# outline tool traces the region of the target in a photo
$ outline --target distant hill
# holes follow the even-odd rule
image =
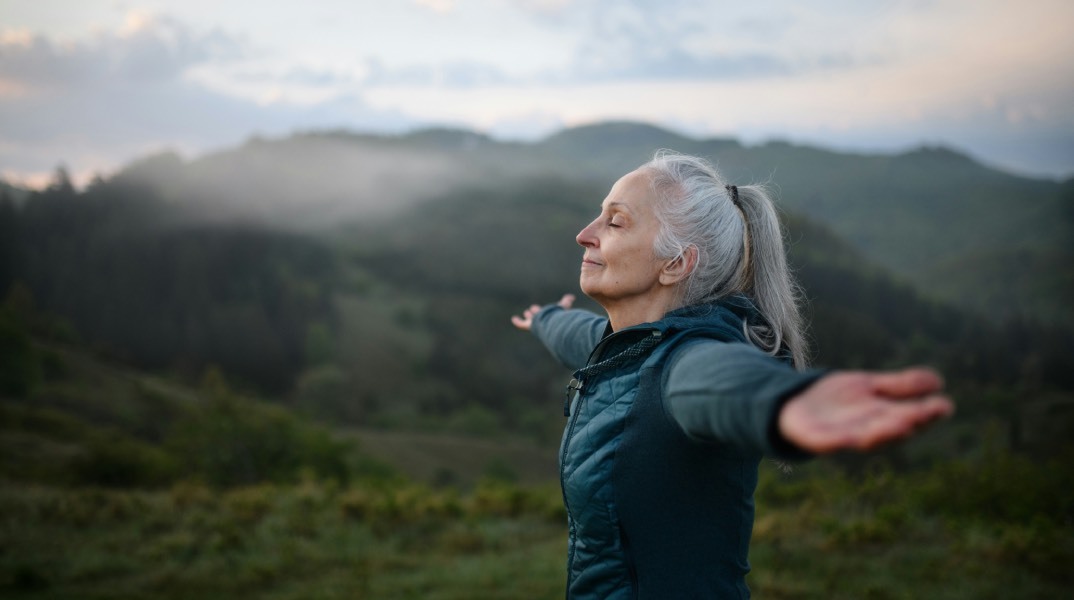
[[[895,155],[867,155],[837,152],[779,142],[747,147],[732,139],[694,139],[647,124],[611,122],[568,129],[532,144],[504,143],[467,130],[432,129],[399,136],[377,136],[342,131],[305,133],[278,140],[254,139],[240,147],[184,162],[173,156],[153,157],[125,169],[114,179],[151,184],[168,201],[197,212],[203,220],[251,222],[301,231],[317,231],[402,210],[459,188],[510,188],[512,181],[539,178],[572,180],[594,184],[593,208],[617,177],[648,159],[656,149],[666,148],[711,158],[733,182],[767,182],[778,190],[781,206],[831,228],[865,256],[917,286],[925,295],[956,302],[992,318],[1020,315],[1074,325],[1074,274],[1074,217],[1072,184],[1022,177],[994,170],[948,148],[925,147]]]
[[[548,302],[576,289],[580,250],[573,239],[579,227],[593,216],[611,181],[643,151],[628,144],[635,131],[651,143],[672,139],[653,128],[619,124],[564,132],[558,139],[536,144],[504,144],[461,130],[433,130],[392,138],[329,131],[274,141],[254,140],[240,148],[188,162],[173,154],[150,157],[82,192],[61,185],[30,195],[25,204],[0,210],[0,282],[6,293],[7,324],[0,322],[0,340],[27,358],[23,314],[34,305],[67,321],[62,330],[112,360],[190,383],[218,371],[236,388],[271,398],[277,406],[338,426],[481,437],[525,436],[537,444],[553,444],[563,425],[556,405],[566,375],[534,340],[510,327],[508,318],[532,302]],[[928,296],[870,256],[876,247],[840,233],[821,217],[846,198],[826,193],[802,200],[813,209],[785,210],[790,257],[804,287],[817,365],[877,369],[921,362],[937,366],[970,402],[959,406],[961,417],[999,418],[1017,428],[1015,399],[1031,398],[1047,412],[1074,389],[1074,334],[1022,318],[991,322]],[[785,160],[834,190],[882,186],[876,173],[888,173],[888,187],[929,188],[890,175],[933,170],[932,162],[950,161],[949,172],[978,170],[974,163],[942,150],[891,157],[861,157],[773,143],[754,150],[716,139],[697,145],[711,144],[712,156],[737,181],[748,181],[746,159]],[[23,404],[71,401],[90,412],[116,413],[111,390],[90,385],[72,395],[40,383],[43,366],[3,360],[0,381]],[[928,202],[906,199],[907,217],[886,216],[895,240],[936,243],[905,224],[942,229],[923,215]],[[218,393],[220,414],[164,414],[158,423],[189,418],[205,424],[236,416],[231,393]],[[191,427],[174,433],[174,442],[209,449],[226,430]],[[247,423],[274,452],[272,428],[290,422],[277,410],[268,410]],[[129,465],[137,477],[168,479],[174,454],[166,450],[159,464]],[[321,441],[310,436],[308,458],[329,472],[339,465],[317,459]],[[867,216],[863,203],[850,202],[834,215]],[[1018,179],[988,171],[976,175],[1013,185]],[[591,146],[572,156],[572,136],[582,136]],[[970,203],[937,193],[934,205]],[[619,145],[602,154],[605,133]],[[951,226],[950,239],[972,237]],[[147,398],[137,388],[133,393],[132,406]],[[1039,245],[1054,252],[1055,244],[1044,238]],[[971,447],[980,432],[968,432]]]
[[[610,181],[662,147],[709,158],[734,182],[768,182],[777,188],[782,206],[828,226],[868,257],[917,285],[926,294],[959,303],[990,317],[1018,314],[1074,325],[1074,208],[1074,183],[1032,179],[997,171],[949,148],[925,147],[894,155],[870,155],[842,153],[777,141],[750,147],[725,139],[697,140],[636,123],[603,123],[567,130],[548,138],[535,147],[556,153],[565,164],[572,164]]]

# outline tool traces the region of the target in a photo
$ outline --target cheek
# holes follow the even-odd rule
[[[647,270],[657,262],[653,248],[650,244],[638,244],[631,247],[630,250],[622,255],[626,262],[639,271]]]

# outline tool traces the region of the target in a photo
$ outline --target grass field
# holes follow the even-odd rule
[[[361,449],[373,458],[390,465],[409,478],[432,485],[448,484],[470,488],[484,477],[490,476],[526,485],[535,485],[558,480],[556,462],[557,446],[555,442],[540,445],[524,439],[511,441],[490,439],[470,438],[458,435],[396,431],[353,430],[347,433],[357,440]]]
[[[566,554],[566,518],[555,474],[555,443],[425,432],[319,429],[274,405],[243,398],[212,377],[197,391],[52,348],[63,375],[24,398],[0,403],[0,598],[31,599],[407,599],[458,600],[563,598]],[[1033,458],[1010,450],[1003,435],[987,436],[964,452],[955,452],[970,430],[998,431],[1006,425],[962,421],[904,451],[898,462],[871,455],[854,463],[836,458],[811,461],[786,474],[767,462],[762,465],[748,582],[757,599],[1049,598],[1068,598],[1074,586],[1074,447],[1058,443]],[[262,469],[248,479],[250,464]]]
[[[0,593],[4,598],[244,598],[307,599],[312,598],[537,599],[562,597],[566,540],[560,493],[554,485],[526,486],[486,481],[466,493],[409,484],[341,485],[309,479],[297,484],[214,490],[192,482],[157,491],[74,489],[6,485],[0,491]],[[1074,584],[1074,541],[1066,477],[1054,465],[998,455],[987,464],[953,463],[905,476],[882,470],[851,478],[820,462],[787,475],[765,466],[760,489],[749,582],[756,598],[996,598],[1065,598]]]
[[[0,592],[11,598],[413,598],[446,599],[483,598],[551,598],[560,596],[565,539],[558,490],[485,486],[462,498],[456,492],[414,487],[374,490],[348,489],[310,482],[281,488],[265,486],[217,492],[189,483],[162,492],[126,492],[95,490],[5,489],[0,493],[0,510],[4,516],[0,530]]]

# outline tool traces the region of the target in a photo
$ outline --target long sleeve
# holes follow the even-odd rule
[[[789,365],[745,344],[705,340],[688,344],[677,351],[667,367],[663,384],[665,405],[669,414],[689,437],[698,441],[727,444],[752,453],[785,458],[803,458],[809,455],[794,447],[780,436],[777,429],[778,414],[784,403],[826,373],[822,371],[797,372]]]
[[[554,304],[543,307],[541,311],[534,316],[531,330],[561,364],[572,370],[576,370],[585,366],[590,354],[604,335],[608,324],[608,319],[588,311],[577,309],[566,309]]]

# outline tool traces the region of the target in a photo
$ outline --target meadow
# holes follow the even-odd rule
[[[95,487],[65,488],[4,484],[0,492],[0,591],[5,598],[244,598],[305,599],[325,598],[531,599],[562,598],[566,544],[565,515],[556,485],[527,486],[486,478],[470,489],[436,488],[399,479],[342,484],[305,474],[298,483],[215,488],[186,480],[160,490],[124,490]],[[904,475],[880,466],[853,475],[825,460],[799,465],[789,475],[766,463],[762,469],[749,582],[755,598],[1060,598],[1074,585],[1071,480],[1054,462],[1031,460],[998,451],[975,461],[945,462]]]

